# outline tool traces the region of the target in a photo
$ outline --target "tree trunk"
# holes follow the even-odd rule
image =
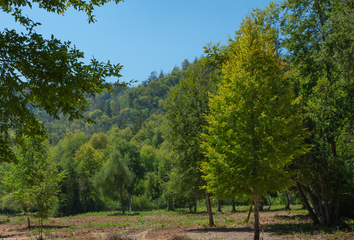
[[[249,221],[252,210],[252,209],[254,202],[252,202],[250,206],[249,212],[247,218],[246,219],[246,223],[250,222]]]
[[[287,193],[286,192],[287,204],[285,208],[285,210],[290,210],[290,207],[289,194]]]
[[[268,210],[268,212],[271,208],[272,203],[269,195],[268,197],[269,205]]]
[[[259,196],[258,189],[257,187],[253,187],[254,193],[254,240],[259,240],[260,238],[259,221]]]
[[[222,214],[221,205],[221,200],[220,199],[216,200],[218,201],[218,207],[217,212],[221,212]]]
[[[235,206],[235,202],[236,201],[232,200],[232,213],[235,213],[236,211]]]
[[[340,204],[341,196],[342,195],[338,194],[338,201],[336,209],[336,214],[335,219],[336,217],[335,222],[336,220],[336,225],[340,224],[339,223],[339,218]]]
[[[197,213],[197,200],[198,199],[194,198],[194,212]]]
[[[129,193],[128,197],[130,205],[130,208],[131,212],[134,212],[134,208],[132,199],[132,195],[131,197]]]
[[[319,179],[320,181],[321,191],[323,198],[325,208],[326,216],[326,221],[328,227],[330,223],[330,216],[328,206],[328,198],[327,194],[325,194],[323,183],[320,173],[318,172]]]
[[[169,211],[173,211],[173,198],[171,197],[169,197],[168,202],[168,209]]]
[[[259,202],[259,211],[264,211],[264,196],[262,200],[262,201]]]
[[[212,211],[210,199],[210,193],[207,193],[206,197],[207,209],[209,217],[209,226],[212,227],[214,226]]]
[[[120,196],[121,200],[122,213],[125,214],[124,204],[123,199],[123,189],[121,188]]]
[[[27,218],[28,224],[28,228],[31,228],[30,219],[29,215]]]
[[[300,183],[296,181],[296,186],[300,196],[307,210],[308,211],[313,222],[313,224],[315,224],[316,225],[320,223],[317,217],[313,211],[306,198],[302,190]]]
[[[317,200],[315,200],[313,195],[308,192],[307,193],[312,205],[315,212],[316,216],[320,216],[319,207],[317,203],[318,202],[314,202]],[[302,188],[304,189],[303,186]]]
[[[188,199],[188,206],[191,214],[192,213],[193,213],[192,209],[192,205],[190,201]]]

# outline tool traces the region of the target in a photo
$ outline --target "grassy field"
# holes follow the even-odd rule
[[[207,227],[208,219],[207,213],[200,206],[197,214],[192,214],[186,209],[178,209],[175,211],[157,210],[145,212],[136,212],[123,215],[119,212],[105,212],[89,213],[73,216],[58,218],[50,218],[44,222],[44,239],[118,239],[122,238],[141,239],[252,239],[253,233],[253,217],[251,214],[250,223],[245,223],[244,219],[246,218],[248,206],[239,206],[236,213],[231,213],[231,207],[224,207],[222,213],[214,213],[214,218],[216,226],[211,228]],[[260,219],[263,240],[264,239],[353,239],[354,221],[347,221],[347,227],[327,228],[312,225],[310,220],[305,211],[299,206],[292,206],[292,210],[288,211],[284,211],[284,206],[272,206],[271,211],[267,211],[261,212]],[[36,220],[32,220],[33,228],[27,229],[27,219],[23,216],[6,216],[2,215],[0,218],[0,238],[7,239],[37,239],[39,231]]]

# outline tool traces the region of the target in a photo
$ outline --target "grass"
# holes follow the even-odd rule
[[[153,229],[186,229],[195,228],[208,229],[208,217],[205,209],[199,207],[198,214],[190,214],[187,208],[174,211],[160,210],[141,212],[136,212],[124,215],[114,212],[99,212],[87,213],[73,216],[51,219],[44,221],[44,235],[50,238],[62,238],[71,239],[82,238],[103,233],[112,232],[128,234],[135,231],[143,231]],[[261,212],[261,227],[262,231],[267,232],[275,236],[280,236],[283,238],[315,238],[322,235],[326,239],[348,239],[354,235],[350,232],[354,230],[354,220],[350,219],[345,220],[347,228],[335,229],[322,227],[313,225],[306,213],[300,206],[292,206],[294,209],[285,211],[283,206],[272,206],[272,211],[271,219],[267,218],[267,222],[262,221],[262,215],[267,214]],[[231,213],[231,207],[223,207],[223,213],[214,213],[214,219],[217,229],[234,228],[250,228],[254,221],[252,214],[249,223],[245,223],[244,219],[250,206],[239,206],[236,213]],[[22,216],[12,216],[0,216],[0,227],[9,226],[9,228],[24,228],[28,220]],[[38,235],[38,229],[35,227],[24,234],[31,237]],[[37,222],[32,220],[33,225]]]

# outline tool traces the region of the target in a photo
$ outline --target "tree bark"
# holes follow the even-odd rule
[[[326,214],[326,219],[327,227],[330,223],[330,216],[328,208],[328,198],[324,191],[323,182],[320,174],[318,171],[318,174],[320,182],[321,190],[323,198]]]
[[[296,186],[300,196],[307,210],[308,211],[313,222],[313,224],[315,224],[316,225],[320,223],[317,217],[313,211],[306,198],[302,190],[300,183],[296,181]]]
[[[286,192],[287,204],[285,208],[285,210],[290,210],[290,205],[289,194],[287,193]]]
[[[262,200],[263,201],[259,201],[259,211],[264,211],[264,204],[265,200],[264,202],[264,196]]]
[[[28,224],[28,228],[31,228],[30,219],[29,215],[27,218]]]
[[[121,188],[120,195],[121,201],[122,213],[125,214],[124,204],[123,199],[123,188]]]
[[[232,200],[232,213],[235,213],[236,212],[235,205],[235,200]]]
[[[338,194],[338,201],[336,209],[336,217],[335,215],[336,221],[336,225],[340,224],[339,223],[339,218],[340,204],[341,196],[342,195]]]
[[[129,193],[128,197],[130,205],[130,209],[132,213],[134,210],[133,202],[132,199],[132,195],[131,197]]]
[[[193,213],[192,209],[192,205],[190,201],[188,199],[188,206],[191,214],[192,213]]]
[[[218,207],[217,212],[221,212],[222,214],[221,205],[221,200],[220,199],[216,200],[218,201]]]
[[[169,197],[168,202],[168,211],[173,211],[173,198],[171,197]]]
[[[268,197],[269,205],[268,210],[268,212],[271,208],[272,203],[269,195]]]
[[[198,199],[194,198],[194,212],[197,213],[197,200]]]
[[[259,221],[259,196],[258,189],[257,187],[253,187],[254,193],[254,240],[259,240],[260,238]]]
[[[253,204],[254,206],[254,201],[253,201],[250,206],[249,212],[247,218],[246,219],[246,223],[250,222],[249,221],[252,210]]]
[[[315,201],[312,195],[308,193],[309,198],[314,209],[316,215],[318,216],[320,215],[319,211],[319,207],[317,203]]]
[[[209,226],[212,227],[214,226],[212,211],[210,199],[210,193],[207,193],[206,197],[207,209],[209,217]]]

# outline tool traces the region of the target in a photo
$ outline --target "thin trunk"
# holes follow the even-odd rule
[[[236,212],[235,205],[235,200],[232,200],[232,213],[235,213]]]
[[[28,228],[31,228],[30,219],[29,214],[27,219],[28,223]]]
[[[290,210],[290,207],[289,194],[287,193],[286,192],[287,204],[285,208],[285,210]]]
[[[269,205],[268,210],[268,212],[271,208],[272,203],[269,195],[268,197]]]
[[[262,200],[262,201],[259,202],[259,211],[264,211],[264,196]]]
[[[198,199],[194,198],[194,212],[197,213],[197,200]]]
[[[125,214],[124,204],[123,199],[123,189],[122,187],[120,193],[121,201],[122,213]]]
[[[192,209],[192,205],[190,201],[188,199],[188,206],[191,214],[192,212],[193,214]]]
[[[315,200],[312,195],[308,193],[309,198],[314,209],[316,216],[320,216],[318,204],[315,202]]]
[[[132,198],[134,196],[130,196],[130,195],[129,193],[128,197],[130,205],[130,208],[131,212],[134,212],[134,208]]]
[[[252,202],[250,206],[249,212],[247,218],[246,219],[246,223],[250,222],[249,221],[252,210],[252,209],[254,202]]]
[[[316,225],[320,223],[317,217],[313,211],[306,198],[302,190],[301,186],[299,182],[296,182],[296,186],[303,203],[305,206],[310,215],[311,219],[312,219],[313,223],[314,224]]]
[[[254,193],[254,240],[259,240],[260,238],[259,221],[259,196],[258,189],[257,187],[253,187]]]
[[[210,199],[210,193],[207,193],[206,199],[207,207],[209,218],[209,226],[212,227],[214,226],[213,215],[212,216],[212,211]]]
[[[168,209],[169,211],[173,211],[173,199],[171,196],[168,200]]]
[[[320,174],[318,171],[318,174],[320,182],[321,190],[324,202],[325,209],[326,213],[327,227],[330,223],[330,218],[328,206],[328,198],[324,191],[323,182]]]
[[[319,200],[317,196],[310,190],[311,189],[307,187],[300,184],[301,189],[302,189],[307,192],[308,195],[312,205],[315,211],[316,216],[321,216],[320,207],[318,204]]]
[[[339,223],[339,218],[340,204],[341,196],[339,192],[338,197],[339,195],[338,200],[338,201],[336,209],[336,217],[335,215],[336,219],[336,225],[340,224]]]
[[[220,199],[216,200],[218,201],[218,207],[217,212],[221,212],[222,214],[221,205],[221,200]]]
[[[323,224],[324,220],[325,222],[324,217],[324,212],[323,214],[322,204],[321,197],[318,198],[319,203],[320,217],[320,218]]]
[[[334,157],[336,158],[337,156],[336,147],[336,143],[334,137],[332,137],[331,142],[331,148],[333,156]]]

